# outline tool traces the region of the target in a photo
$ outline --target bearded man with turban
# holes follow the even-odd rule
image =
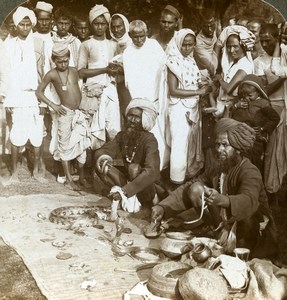
[[[115,201],[127,200],[127,205],[136,199],[133,198],[136,195],[140,203],[137,202],[137,207],[132,209],[126,208],[124,203],[122,203],[123,209],[132,212],[136,212],[140,208],[140,204],[153,205],[152,201],[156,198],[156,192],[154,183],[160,179],[160,172],[159,168],[160,162],[157,140],[151,132],[149,132],[154,125],[157,117],[157,110],[153,103],[146,99],[137,98],[132,100],[126,109],[125,129],[117,134],[114,140],[107,143],[101,148],[95,152],[96,169],[95,180],[95,188],[98,193],[110,196],[108,197]],[[100,186],[104,187],[106,190],[99,190]]]
[[[268,199],[265,192],[260,171],[243,155],[252,147],[256,137],[255,131],[246,124],[229,118],[222,118],[217,123],[215,129],[216,140],[215,141],[215,148],[217,155],[217,160],[213,166],[206,166],[205,171],[202,175],[179,187],[152,209],[152,219],[158,221],[162,219],[168,219],[177,214],[190,208],[199,209],[203,214],[203,220],[208,220],[204,217],[209,213],[210,218],[209,221],[214,230],[215,236],[224,248],[225,252],[231,254],[235,247],[243,247],[251,249],[251,256],[261,258],[274,256],[277,251],[277,245],[274,222],[271,212],[268,205]],[[146,227],[146,235],[149,236],[148,229],[152,226]],[[157,228],[159,235],[161,231]],[[207,205],[207,209],[203,208]]]

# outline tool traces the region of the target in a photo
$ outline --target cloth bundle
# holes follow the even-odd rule
[[[134,213],[138,212],[141,208],[141,204],[138,199],[136,195],[132,196],[128,198],[124,193],[121,187],[117,186],[113,186],[110,191],[110,193],[114,193],[118,192],[121,196],[122,199],[121,204],[123,210],[128,212],[130,213]]]

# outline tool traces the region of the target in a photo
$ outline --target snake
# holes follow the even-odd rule
[[[91,226],[94,224],[96,224],[98,219],[105,220],[110,220],[111,209],[108,207],[92,206],[65,206],[63,207],[59,207],[51,211],[49,217],[50,222],[62,225],[72,225],[76,222],[81,221],[86,222],[86,226]]]

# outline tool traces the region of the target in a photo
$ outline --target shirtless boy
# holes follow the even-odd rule
[[[80,184],[86,187],[88,186],[84,176],[84,166],[86,159],[86,150],[90,145],[90,141],[87,130],[88,126],[85,117],[85,115],[78,110],[81,100],[81,93],[78,81],[79,80],[76,68],[69,66],[70,53],[66,45],[60,43],[56,43],[53,48],[52,55],[52,59],[55,63],[56,67],[47,73],[38,87],[36,94],[39,99],[49,105],[59,116],[58,143],[58,149],[66,177],[66,185],[69,189],[76,190],[81,190],[72,179],[70,168],[70,161],[76,158],[78,162],[79,166]],[[58,105],[50,101],[44,94],[44,90],[51,82],[54,86],[56,91],[62,103]]]

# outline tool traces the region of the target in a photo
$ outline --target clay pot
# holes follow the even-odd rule
[[[150,292],[154,295],[160,297],[177,300],[181,298],[178,290],[178,280],[192,267],[188,265],[180,262],[169,261],[171,262],[166,262],[156,265],[153,269],[150,277],[147,282],[147,287]]]
[[[211,258],[212,253],[211,249],[206,245],[204,243],[200,243],[195,245],[191,255],[192,255],[192,258],[198,263],[204,263],[210,256]]]
[[[174,258],[178,257],[184,253],[188,251],[193,249],[193,244],[191,241],[192,236],[184,233],[176,232],[169,232],[171,233],[166,233],[166,236],[162,241],[160,245],[160,250],[162,250],[164,254],[170,258]]]

